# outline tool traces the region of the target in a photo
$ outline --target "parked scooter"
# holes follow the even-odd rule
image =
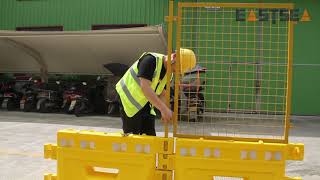
[[[80,96],[76,99],[76,103],[74,113],[77,117],[93,113],[100,114],[104,114],[105,112],[106,107],[106,103],[104,99],[104,93],[103,95],[104,90],[104,86],[103,81],[102,81],[100,76],[99,76],[94,86],[87,88],[86,92],[81,96]]]
[[[62,103],[62,99],[60,81],[56,81],[56,84],[51,84],[45,83],[44,85],[45,87],[39,90],[39,92],[37,96],[37,102],[36,107],[37,111],[41,112],[42,113],[55,112],[59,111],[60,108]]]
[[[7,109],[8,111],[12,111],[18,109],[19,107],[19,102],[23,94],[15,90],[15,82],[10,82],[6,85],[3,96],[3,100],[1,106],[3,109]]]
[[[73,83],[71,86],[71,87],[64,91],[63,96],[63,103],[61,107],[64,112],[70,114],[74,113],[75,106],[79,98],[84,96],[84,93],[87,86],[87,83],[85,82],[81,82],[83,83]]]
[[[64,91],[63,92],[63,102],[61,108],[62,112],[68,113],[68,110],[71,103],[71,97],[74,92],[76,89],[77,88],[73,85],[69,86],[71,87],[65,87]]]
[[[28,83],[23,86],[22,89],[24,90],[24,94],[21,99],[20,102],[20,110],[24,111],[25,112],[30,112],[36,110],[37,98],[37,94],[36,85],[38,82],[38,80],[36,80],[32,81],[32,78],[30,78]]]
[[[205,109],[205,100],[204,96],[203,91],[204,90],[203,85],[205,85],[205,81],[201,79],[201,74],[206,73],[206,68],[201,67],[200,65],[196,65],[196,67],[189,71],[185,73],[185,74],[180,85],[180,87],[182,90],[183,94],[186,98],[185,108],[190,118],[190,113],[192,112],[196,112],[195,120],[196,119],[198,120],[203,118],[203,114]]]
[[[4,82],[1,82],[0,85],[0,102],[1,106],[4,98],[4,93],[6,85]]]
[[[107,81],[107,85],[106,87],[107,91],[106,95],[107,107],[107,115],[112,116],[119,116],[120,112],[119,111],[120,99],[115,89],[115,86],[116,84],[126,72],[129,68],[127,65],[118,63],[108,63],[110,64],[106,64],[103,66],[113,74],[113,75],[111,79]]]

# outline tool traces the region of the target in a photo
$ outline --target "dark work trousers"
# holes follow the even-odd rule
[[[123,128],[124,133],[129,133],[142,135],[143,134],[154,136],[156,136],[155,125],[155,116],[150,114],[150,104],[148,103],[137,113],[132,117],[128,117],[126,114],[122,105],[122,103],[120,103],[120,116],[122,120],[123,124],[122,128]]]

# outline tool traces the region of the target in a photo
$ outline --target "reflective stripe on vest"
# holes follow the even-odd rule
[[[137,75],[134,70],[133,68],[129,68],[131,69],[129,70],[131,75],[138,85],[140,85],[140,80],[137,76]]]
[[[142,109],[142,107],[133,97],[127,87],[123,79],[121,79],[120,82],[122,89],[131,103],[138,109]]]

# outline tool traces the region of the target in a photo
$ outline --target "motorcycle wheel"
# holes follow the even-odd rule
[[[9,99],[7,103],[7,109],[8,111],[12,111],[16,109],[16,104],[13,99]]]
[[[48,100],[44,100],[46,101],[41,102],[39,112],[42,113],[48,113],[49,111],[48,107],[46,105],[48,102]]]
[[[26,102],[25,103],[23,111],[26,112],[31,112],[32,111],[34,107],[33,102],[28,101]]]
[[[119,105],[116,103],[109,103],[107,110],[107,114],[111,116],[117,116],[119,113]]]
[[[78,101],[75,106],[74,109],[74,113],[76,117],[84,116],[82,115],[84,114],[83,111],[85,108],[85,104],[82,102]]]
[[[62,111],[67,114],[69,113],[69,109],[71,102],[67,101],[69,102],[65,102],[67,103],[63,106]]]

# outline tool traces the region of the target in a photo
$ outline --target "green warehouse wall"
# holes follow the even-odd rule
[[[298,8],[307,8],[311,16],[312,20],[311,22],[302,23],[295,26],[294,35],[294,54],[293,58],[294,63],[293,74],[293,102],[292,111],[294,114],[313,115],[320,115],[320,54],[319,50],[320,46],[320,1],[295,1]]]
[[[164,24],[164,16],[166,16],[168,11],[168,0],[72,0],[0,0],[0,29],[9,30],[13,30],[17,27],[40,26],[63,26],[65,31],[76,30],[87,30],[91,29],[91,25],[100,24],[146,24],[151,25]],[[239,0],[223,0],[218,1],[210,0],[185,0],[195,2],[248,2],[252,3],[257,2],[294,3],[296,7],[302,9],[306,8],[310,13],[312,20],[311,22],[303,22],[296,24],[294,32],[293,86],[292,107],[292,113],[299,115],[320,115],[320,107],[317,102],[320,102],[320,63],[318,50],[320,39],[320,2],[317,0],[308,0],[304,1],[296,0],[280,0],[276,1],[264,0],[253,0],[249,1]]]
[[[166,14],[168,7],[168,3],[164,0],[53,0],[55,1],[47,0],[0,0],[0,28],[3,29],[13,30],[18,26],[22,27],[29,26],[38,26],[63,25],[65,30],[69,31],[72,30],[91,30],[91,25],[98,24],[147,24],[151,25],[163,23],[165,14]]]

